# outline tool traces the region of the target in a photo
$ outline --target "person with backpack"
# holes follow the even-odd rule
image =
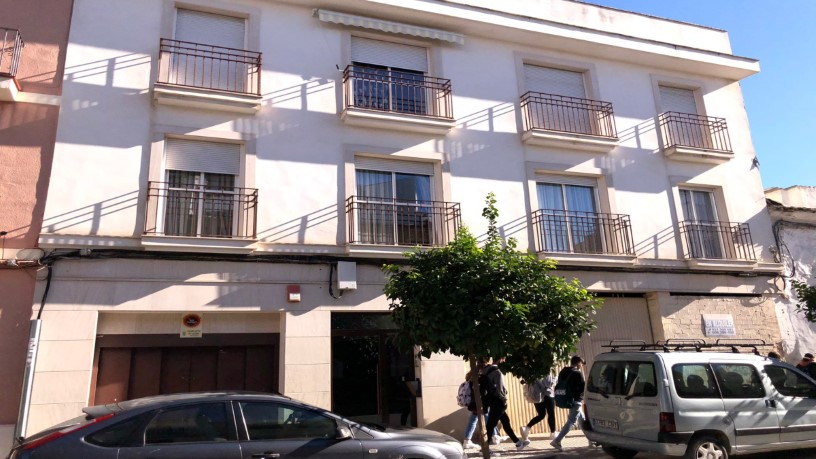
[[[503,357],[498,359],[494,359],[494,363],[486,367],[483,373],[480,377],[479,384],[481,389],[483,402],[489,407],[489,413],[486,427],[488,434],[488,444],[493,443],[494,430],[500,421],[505,432],[515,444],[516,447],[519,451],[529,445],[529,440],[520,440],[515,434],[513,430],[508,416],[506,412],[507,408],[507,390],[504,384],[503,374],[497,365],[505,361]]]
[[[582,371],[585,362],[579,355],[574,355],[570,361],[570,366],[562,369],[559,373],[556,385],[554,391],[554,400],[556,405],[560,408],[567,408],[570,410],[566,422],[554,440],[550,442],[550,445],[562,452],[563,448],[560,442],[567,434],[574,424],[582,418],[582,412],[583,396],[585,385],[585,380]]]
[[[537,414],[526,425],[521,427],[520,430],[522,435],[521,439],[524,441],[528,440],[530,429],[546,417],[550,432],[550,439],[554,438],[555,434],[555,416],[554,411],[555,405],[553,397],[556,380],[552,374],[546,377],[535,381],[526,388],[525,396],[529,402],[533,403]]]
[[[470,413],[470,416],[464,432],[463,449],[474,449],[479,448],[479,444],[472,442],[472,437],[475,432],[478,421],[478,411],[475,398],[473,396],[473,390],[471,376],[471,372],[468,372],[465,377],[465,381],[460,385],[457,394],[457,404],[461,407],[466,407]],[[484,367],[484,363],[480,362],[477,365],[477,372],[481,373],[481,371]],[[493,439],[499,439],[500,437],[497,428],[494,428],[494,432]],[[483,408],[487,417],[488,408],[483,402]]]

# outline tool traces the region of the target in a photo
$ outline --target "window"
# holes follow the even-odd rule
[[[816,386],[801,374],[785,367],[773,365],[768,365],[764,368],[774,387],[780,395],[794,397],[812,397],[816,396]]]
[[[422,47],[357,37],[352,37],[351,48],[352,71],[354,80],[353,90],[353,103],[355,107],[422,115],[429,114],[428,102],[434,100],[429,94],[425,82],[428,69],[427,49]]]
[[[685,223],[686,238],[688,246],[689,258],[722,258],[723,256],[720,226],[715,206],[713,193],[706,191],[681,189],[680,193],[683,216]]]
[[[587,385],[587,391],[594,393],[599,393],[605,395],[624,395],[627,399],[635,397],[653,397],[657,395],[655,370],[653,362],[625,361],[616,361],[614,362],[598,362],[592,367]]]
[[[150,412],[137,416],[133,417],[109,427],[105,428],[85,437],[86,442],[99,446],[106,447],[117,447],[141,445],[141,438],[137,438],[137,434],[141,433],[140,429],[148,419],[155,414]]]
[[[755,368],[751,365],[737,364],[712,364],[723,398],[730,399],[755,398],[761,398],[765,396],[765,391],[758,374]]]
[[[231,436],[228,432],[228,426],[226,410],[223,403],[206,403],[173,408],[161,411],[149,423],[145,432],[145,444],[153,444],[199,442],[214,442],[227,441]]]
[[[587,99],[583,73],[574,71],[524,64],[525,87],[528,92],[529,127],[574,133],[597,135],[601,134],[597,125],[598,118],[602,115],[599,111],[601,107],[591,103]]]
[[[165,148],[166,192],[163,227],[165,235],[178,236],[230,237],[236,234],[237,217],[236,208],[242,197],[239,189],[235,187],[240,165],[241,146],[237,144],[219,143],[185,139],[167,139]]]
[[[661,100],[661,104],[664,112],[676,112],[697,115],[698,111],[693,90],[659,85],[659,91]]]
[[[702,364],[680,364],[672,366],[672,373],[675,389],[679,397],[686,398],[719,398],[719,393],[712,373],[708,365]]]
[[[597,216],[596,192],[594,186],[588,186],[593,181],[589,180],[582,184],[541,182],[537,183],[538,204],[542,214],[543,221],[540,228],[544,251],[551,252],[592,253],[604,253],[603,238]]]
[[[435,209],[432,192],[433,165],[426,163],[419,163],[404,161],[382,161],[372,158],[358,158],[356,168],[357,222],[359,242],[371,244],[430,245],[436,244]]]
[[[251,441],[264,440],[303,439],[316,438],[328,439],[335,438],[337,425],[334,420],[314,411],[299,407],[274,403],[256,402],[241,402],[240,406],[249,437]]]

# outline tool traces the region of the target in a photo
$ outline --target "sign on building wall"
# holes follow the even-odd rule
[[[734,321],[732,315],[728,314],[703,314],[703,320],[705,336],[716,337],[732,337],[736,336],[736,331]]]
[[[201,314],[197,313],[186,313],[182,315],[180,337],[183,338],[199,338],[203,337],[203,327],[202,329],[203,318]]]

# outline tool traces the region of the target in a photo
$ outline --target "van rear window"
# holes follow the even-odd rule
[[[657,396],[655,370],[652,362],[634,361],[608,361],[604,362],[597,362],[593,365],[586,388],[590,392],[605,395],[622,395],[628,398],[635,397],[652,397]]]
[[[677,364],[672,367],[672,374],[675,388],[678,395],[683,398],[719,398],[719,392],[712,373],[707,364]]]

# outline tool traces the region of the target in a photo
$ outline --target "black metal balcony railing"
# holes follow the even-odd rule
[[[550,209],[541,209],[534,212],[532,216],[537,252],[554,252],[596,254],[634,255],[633,242],[629,215],[558,210]]]
[[[558,95],[548,94],[530,91],[523,95],[520,100],[526,131],[535,130],[544,130],[587,135],[616,139],[617,135],[616,127],[611,103]]]
[[[260,95],[261,52],[250,51],[161,38],[158,75],[157,82],[166,84],[243,94]]]
[[[684,254],[685,258],[699,259],[756,260],[749,224],[721,221],[680,221],[679,228],[684,244]]]
[[[348,65],[343,72],[344,100],[345,106],[388,112],[402,113],[447,119],[452,119],[452,96],[450,80],[432,77],[420,73],[352,65]]]
[[[0,48],[0,76],[2,76],[14,78],[16,76],[22,50],[24,44],[19,30],[0,27],[0,44],[3,48]]]
[[[254,239],[256,235],[256,222],[258,193],[257,189],[225,187],[185,186],[175,186],[165,182],[150,182],[148,186],[145,227],[145,234],[153,235],[199,237],[244,238]]]
[[[352,196],[346,200],[346,213],[348,226],[349,244],[403,245],[414,246],[442,246],[452,241],[461,224],[461,211],[458,203],[431,201],[405,201],[387,198],[379,198]]]
[[[659,123],[665,144],[665,149],[678,146],[696,148],[724,152],[732,152],[729,135],[725,118],[710,117],[676,112],[666,112],[659,115]]]

